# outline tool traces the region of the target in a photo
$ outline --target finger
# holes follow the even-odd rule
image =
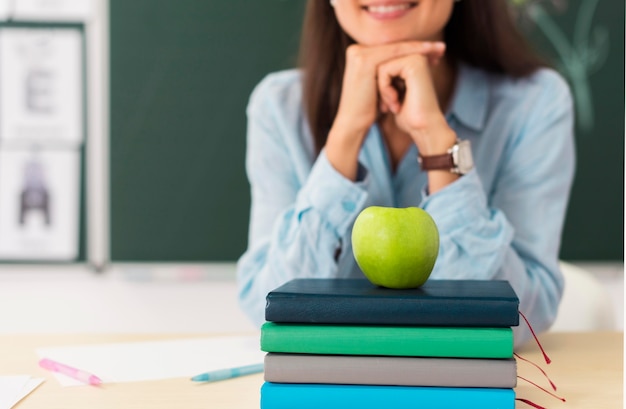
[[[393,82],[393,78],[387,70],[383,69],[384,65],[379,67],[377,79],[381,103],[385,105],[391,112],[395,114],[399,111],[400,107],[400,103],[398,91],[394,86]]]
[[[435,55],[441,58],[445,53],[446,49],[446,44],[443,42],[433,42],[432,45],[432,51],[431,55]]]
[[[405,90],[410,88],[412,82],[414,87],[416,80],[421,81],[425,80],[416,78],[425,75],[430,76],[427,66],[428,62],[427,57],[416,55],[411,55],[386,62],[378,67],[378,76],[377,81],[381,98],[389,107],[389,109],[396,115],[399,111],[403,102],[399,92],[403,91],[398,84],[398,79],[402,80],[402,85]]]
[[[380,99],[379,105],[379,109],[381,113],[388,113],[389,111],[389,109],[387,105],[381,100]]]
[[[377,66],[388,61],[413,54],[417,54],[439,58],[443,57],[445,50],[445,43],[441,42],[407,41],[370,47],[366,46],[353,46],[349,47],[348,53],[352,54],[349,58],[366,60],[372,65]]]
[[[429,56],[428,59],[430,65],[435,66],[436,66],[440,64],[442,58],[440,57],[435,57]]]
[[[445,55],[446,46],[444,42],[436,41],[438,42],[422,42],[422,46],[420,52],[414,53],[412,54],[418,54],[432,58],[441,58]]]
[[[429,62],[433,65],[438,65],[442,58],[444,57],[446,48],[445,43],[441,42],[432,43],[432,47],[429,53],[425,54],[428,58]]]

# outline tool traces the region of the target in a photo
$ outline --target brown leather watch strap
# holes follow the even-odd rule
[[[422,170],[447,170],[449,171],[455,167],[452,156],[449,152],[444,154],[428,156],[419,156],[418,159]]]

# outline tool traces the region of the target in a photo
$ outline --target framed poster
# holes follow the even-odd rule
[[[0,149],[0,259],[9,260],[74,260],[78,254],[79,216],[80,153],[79,149],[43,150],[32,149]]]
[[[92,12],[92,0],[13,0],[14,4],[13,19],[17,21],[34,21],[57,22],[82,22],[88,20]]]
[[[0,21],[8,19],[9,16],[11,11],[10,6],[11,5],[10,0],[0,0]]]
[[[83,141],[84,115],[83,93],[84,95],[82,31],[76,28],[44,28],[0,27],[0,141],[4,146],[11,145],[28,146],[34,143],[45,146],[78,146]]]

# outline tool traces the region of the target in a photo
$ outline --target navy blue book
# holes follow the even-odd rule
[[[519,325],[519,300],[508,281],[496,280],[429,280],[421,287],[414,289],[390,289],[377,286],[365,279],[294,279],[267,294],[265,314],[265,320],[280,323],[308,323],[331,324],[447,326],[480,327],[510,327]]]

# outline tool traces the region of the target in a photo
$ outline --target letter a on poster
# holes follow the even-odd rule
[[[0,259],[15,260],[47,260],[70,261],[76,259],[78,254],[79,190],[80,153],[77,149],[42,150],[32,149],[0,149]]]

